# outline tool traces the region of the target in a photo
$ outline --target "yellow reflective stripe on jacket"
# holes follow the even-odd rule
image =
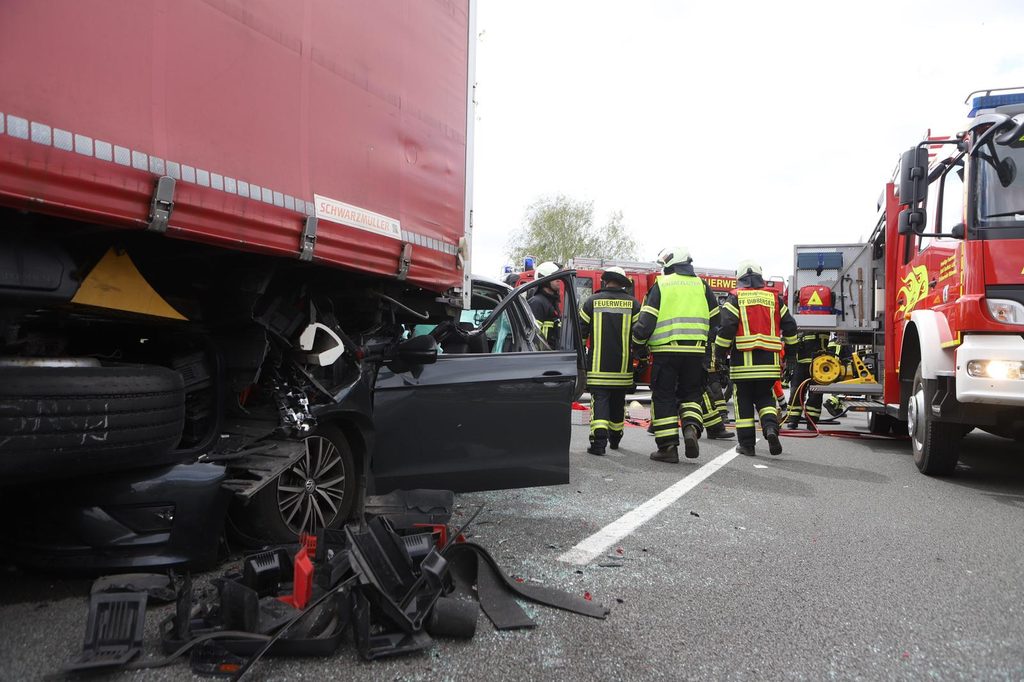
[[[653,346],[671,340],[701,340],[706,339],[709,328],[708,318],[694,317],[678,317],[663,320],[659,320],[649,341]]]
[[[620,332],[620,339],[622,352],[621,373],[631,373],[631,368],[630,364],[631,357],[629,351],[632,323],[628,323],[623,320]],[[632,306],[632,301],[629,302]]]
[[[781,351],[783,344],[782,340],[777,337],[761,334],[751,334],[753,335],[738,336],[736,339],[736,348],[740,350],[751,350],[756,348],[760,348],[764,350]]]
[[[696,343],[687,344],[672,342],[672,343],[657,345],[651,345],[649,350],[653,353],[684,353],[705,354],[705,344],[700,342]]]

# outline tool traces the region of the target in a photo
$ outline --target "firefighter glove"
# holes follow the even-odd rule
[[[786,371],[791,375],[795,374],[797,367],[797,359],[795,354],[788,354],[786,357]]]

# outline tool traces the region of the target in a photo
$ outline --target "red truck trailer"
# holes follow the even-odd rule
[[[800,327],[836,330],[850,343],[873,350],[879,354],[880,384],[819,387],[826,392],[846,391],[865,396],[873,433],[909,433],[916,466],[927,475],[948,475],[956,469],[961,437],[975,428],[1024,441],[1024,226],[1024,179],[1017,170],[1024,167],[1024,91],[973,92],[972,111],[963,132],[947,137],[928,136],[903,155],[878,204],[879,214],[875,229],[865,244],[796,246],[793,296],[806,286],[829,285],[835,308],[831,314],[796,315]]]
[[[568,482],[569,409],[581,364],[577,338],[565,333],[564,348],[550,349],[536,339],[523,295],[498,282],[472,281],[469,271],[475,30],[473,1],[251,3],[242,0],[181,0],[173,3],[12,0],[0,6],[0,499],[13,500],[13,486],[46,480],[47,499],[20,502],[24,508],[49,510],[61,533],[26,532],[28,545],[37,537],[66,537],[67,527],[83,534],[61,550],[95,565],[126,552],[137,565],[173,564],[209,557],[228,503],[239,532],[257,540],[281,541],[322,526],[337,526],[358,508],[364,492],[386,492],[399,486],[465,490]],[[535,428],[529,452],[522,452],[517,434],[522,422]],[[536,397],[520,401],[510,387]]]

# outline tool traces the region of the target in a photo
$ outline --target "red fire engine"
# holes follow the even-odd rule
[[[797,245],[792,288],[795,297],[806,284],[830,286],[835,306],[831,315],[797,315],[801,327],[837,330],[853,345],[873,347],[879,354],[879,385],[862,385],[849,392],[867,396],[871,431],[909,433],[916,465],[924,474],[949,475],[956,468],[961,438],[975,427],[1006,438],[1024,439],[1024,173],[1024,88],[1015,92],[991,91],[977,92],[965,131],[945,138],[928,137],[904,154],[879,203],[879,216],[874,232],[864,245]],[[823,392],[839,392],[834,385]]]
[[[576,284],[578,300],[582,301],[600,287],[600,276],[607,267],[621,267],[633,282],[632,293],[641,303],[663,269],[655,263],[586,257],[578,257],[568,261],[567,268],[576,270]],[[735,271],[731,269],[695,268],[696,274],[707,282],[721,303],[736,287]],[[785,281],[776,277],[768,279],[765,285],[784,298],[787,296]],[[518,284],[521,285],[533,280],[533,269],[520,273]]]

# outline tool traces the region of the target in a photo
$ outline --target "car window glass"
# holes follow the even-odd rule
[[[589,277],[577,277],[575,281],[575,287],[577,294],[577,300],[584,301],[593,294],[594,290],[593,283],[593,278]]]

